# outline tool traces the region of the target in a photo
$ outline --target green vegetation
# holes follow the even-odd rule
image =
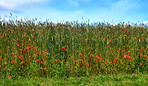
[[[113,83],[112,85],[116,84],[115,81],[117,81],[122,85],[124,81],[125,77],[123,76],[114,78],[111,76],[106,76],[106,74],[113,75],[119,75],[124,73],[129,74],[138,73],[147,74],[148,72],[148,37],[147,39],[148,33],[148,27],[136,26],[124,26],[123,24],[119,24],[115,26],[104,23],[100,23],[96,26],[92,26],[87,24],[70,23],[64,24],[54,24],[47,21],[43,23],[39,23],[35,24],[36,20],[32,20],[24,22],[16,20],[17,21],[12,21],[6,22],[0,21],[0,37],[1,35],[0,42],[0,78],[7,78],[3,83],[7,81],[11,83],[11,81],[15,80],[20,77],[34,77],[34,76],[42,78],[54,78],[52,77],[63,79],[67,78],[69,80],[73,80],[73,83],[80,84],[86,84],[85,82],[89,84],[100,84],[104,83],[106,85]],[[136,84],[140,85],[147,81],[147,78],[142,81],[137,78],[137,82],[134,82],[125,80],[125,83],[132,85]],[[82,77],[80,79],[84,80],[83,79],[83,76],[86,81],[77,80],[76,81],[69,77]],[[94,81],[85,77],[91,77],[93,76],[98,76],[102,79],[97,80],[95,79],[99,77],[93,77]],[[52,82],[54,85],[54,83],[66,84],[66,81]],[[32,83],[39,84],[38,82],[36,83],[33,78]],[[142,77],[134,75],[135,77]],[[104,76],[100,77],[100,74]],[[28,83],[31,83],[29,79]],[[75,78],[73,79],[77,79],[79,78]],[[110,81],[110,79],[114,81]]]
[[[39,86],[37,85],[44,86],[147,86],[148,84],[148,74],[137,74],[139,75],[133,74],[121,74],[117,75],[103,75],[102,77],[102,75],[87,77],[71,77],[63,79],[51,78],[34,77],[30,77],[29,79],[29,77],[25,78],[20,77],[17,79],[10,79],[6,78],[1,80],[0,78],[0,81],[1,85],[10,86],[27,86],[25,85],[30,86]]]

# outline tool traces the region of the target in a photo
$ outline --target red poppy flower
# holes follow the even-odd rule
[[[45,60],[46,60],[46,58],[42,59]]]
[[[43,62],[40,63],[43,64]]]
[[[21,63],[22,64],[24,64],[23,60]]]
[[[107,63],[107,61],[104,62]]]
[[[1,38],[4,38],[2,35]]]
[[[62,50],[65,50],[65,47],[62,47]]]
[[[139,64],[142,65],[142,63]]]
[[[53,53],[52,49],[51,52],[52,53]]]
[[[39,54],[39,52],[36,53]]]
[[[70,41],[67,42],[70,43]]]
[[[112,61],[115,63],[115,60]]]
[[[116,61],[118,61],[118,58],[115,58]]]
[[[82,53],[79,53],[79,55],[82,55]]]
[[[33,49],[36,49],[36,47],[33,47]]]
[[[141,57],[144,55],[140,54],[140,58]]]
[[[57,62],[60,60],[58,58],[54,60]]]
[[[10,31],[10,29],[7,30]]]
[[[34,37],[37,35],[33,34],[33,38]]]
[[[11,78],[11,76],[8,76],[8,78]]]
[[[78,62],[76,60],[73,61]]]
[[[11,60],[11,63],[14,63],[14,60]]]
[[[45,50],[45,53],[47,53],[47,50]]]
[[[11,51],[11,55],[14,55],[13,51],[12,53]]]
[[[19,58],[19,56],[16,57]]]
[[[127,51],[127,53],[130,53],[130,51]]]
[[[20,24],[19,27],[22,27]]]
[[[109,42],[110,43],[112,40],[109,41]]]
[[[109,51],[112,52],[112,50]]]
[[[89,63],[86,64],[89,66]]]
[[[33,54],[36,56],[37,56],[37,54]]]
[[[120,50],[117,50],[117,52],[120,52]]]

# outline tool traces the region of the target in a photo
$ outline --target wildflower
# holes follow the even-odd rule
[[[127,51],[127,53],[130,53],[130,51]]]
[[[112,50],[109,51],[112,52]]]
[[[135,58],[132,59],[135,60]]]
[[[97,53],[96,58],[99,58],[98,54]]]
[[[19,56],[16,57],[19,58]]]
[[[142,59],[145,60],[147,59]]]
[[[116,61],[118,61],[118,58],[115,58]]]
[[[23,35],[28,35],[26,33]]]
[[[34,37],[37,35],[33,34],[33,38]]]
[[[83,39],[84,42],[86,39]]]
[[[104,62],[107,63],[107,61]]]
[[[11,78],[10,74],[8,77],[9,78]]]
[[[21,63],[22,64],[24,64],[23,60]]]
[[[51,50],[51,53],[53,53],[53,50]]]
[[[89,63],[86,64],[89,66]]]
[[[90,54],[90,57],[94,57],[94,55],[92,54]]]
[[[109,44],[112,40],[110,38]]]
[[[141,57],[144,55],[140,54],[140,58]]]
[[[45,60],[46,60],[46,58],[42,59]]]
[[[73,27],[70,28],[73,29]]]
[[[39,54],[39,52],[36,53]]]
[[[45,53],[47,53],[47,50],[45,50]]]
[[[22,27],[20,24],[19,27]]]
[[[7,30],[10,31],[10,29]]]
[[[73,61],[78,62],[76,60]]]
[[[139,64],[142,65],[142,63]]]
[[[24,38],[23,41],[24,42],[25,42]]]
[[[128,59],[130,60],[132,58],[129,57]]]
[[[33,47],[33,49],[36,49],[36,47]]]
[[[145,50],[143,47],[141,50]]]
[[[123,50],[124,53],[127,51]]]
[[[25,48],[23,51],[26,52]]]
[[[19,51],[22,51],[24,49],[19,49]]]
[[[62,47],[62,50],[65,50],[65,47]]]
[[[79,53],[79,55],[82,55],[82,53]]]
[[[2,35],[1,38],[4,38]]]
[[[147,55],[144,55],[144,57],[147,57]]]
[[[37,56],[37,54],[33,54],[36,56]]]
[[[120,52],[120,50],[117,50],[117,52]]]
[[[67,42],[70,43],[70,41]]]
[[[115,60],[112,61],[115,63]]]
[[[11,51],[11,55],[14,55],[13,51],[12,53]]]
[[[40,63],[43,64],[43,62]]]
[[[14,60],[11,60],[11,63],[14,63]]]
[[[17,52],[14,53],[17,54]]]
[[[19,43],[16,45],[19,46]]]
[[[60,60],[58,58],[54,60],[57,62]]]
[[[71,56],[69,55],[68,55],[69,57]]]

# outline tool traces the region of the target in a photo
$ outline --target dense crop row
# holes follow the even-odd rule
[[[148,72],[148,37],[147,39],[148,33],[148,27],[134,26],[125,26],[122,24],[115,26],[103,23],[99,23],[97,26],[93,26],[85,24],[75,24],[71,23],[67,24],[54,24],[47,22],[35,24],[34,21],[25,22],[17,21],[12,21],[9,23],[0,22],[0,76],[8,77],[29,76],[46,76],[50,77],[55,76],[61,77],[66,76],[89,76],[93,74],[95,75],[100,74],[116,74],[122,72],[130,73],[141,72]]]

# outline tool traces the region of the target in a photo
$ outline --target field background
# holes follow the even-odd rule
[[[148,68],[148,37],[147,39],[148,33],[148,27],[124,25],[123,23],[114,26],[107,23],[100,23],[95,26],[84,23],[80,24],[76,23],[58,24],[55,24],[48,22],[34,24],[38,20],[31,20],[28,22],[24,22],[16,20],[17,21],[10,21],[9,23],[5,23],[0,21],[0,37],[1,35],[0,42],[0,75],[1,79],[4,79],[4,84],[8,79],[9,84],[14,80],[16,80],[23,76],[25,81],[25,77],[30,77],[51,78],[56,78],[56,80],[61,79],[60,85],[64,85],[66,83],[62,80],[68,79],[73,81],[71,77],[75,77],[77,85],[84,77],[85,83],[91,82],[103,85],[99,82],[85,77],[97,76],[92,78],[93,79],[99,78],[103,79],[113,83],[115,81],[120,81],[119,83],[121,84],[123,80],[120,79],[125,79],[124,75],[130,78],[138,80],[142,77],[143,83],[140,81],[141,85],[146,85],[147,80]],[[115,78],[118,80],[113,80],[115,79],[112,75],[121,76]],[[131,82],[138,85],[139,83],[135,82]],[[144,76],[139,76],[140,73]],[[125,81],[126,83],[131,81]],[[77,79],[81,76],[82,78]],[[136,75],[129,76],[133,74]],[[110,79],[114,81],[109,81]],[[105,83],[104,81],[101,82]]]

